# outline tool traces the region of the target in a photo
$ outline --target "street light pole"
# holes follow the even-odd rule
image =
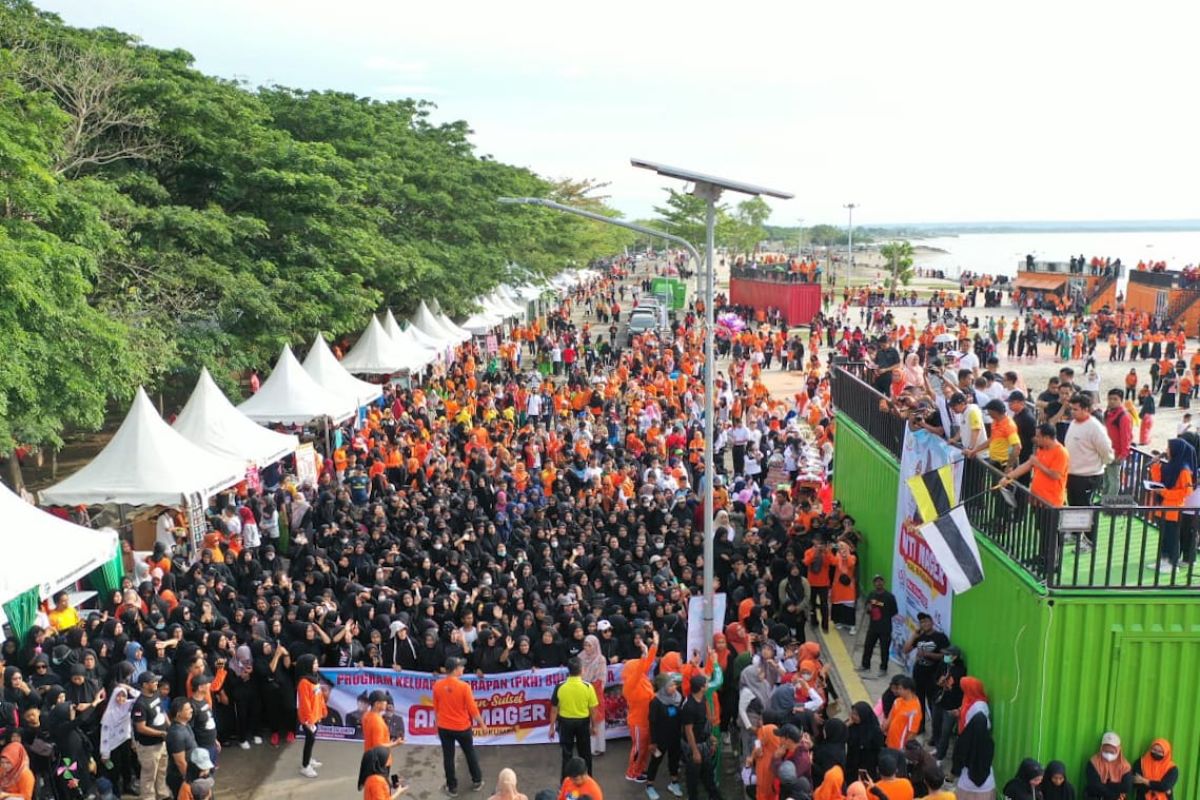
[[[644,160],[630,159],[633,166],[652,170],[660,175],[686,181],[693,185],[692,194],[706,201],[706,234],[707,266],[705,299],[704,438],[704,542],[703,569],[704,591],[702,618],[704,647],[710,646],[713,640],[715,608],[714,539],[714,484],[715,472],[714,457],[715,375],[715,315],[714,304],[715,282],[715,235],[716,203],[723,191],[728,190],[754,196],[766,195],[782,199],[791,199],[793,194],[712,176]]]
[[[848,249],[846,275],[846,285],[849,286],[850,277],[853,267],[853,211],[858,205],[854,203],[850,203],[843,206],[848,210],[849,215],[848,236]]]
[[[803,226],[804,218],[798,218],[799,227],[797,236],[798,242],[797,261],[801,261],[803,257],[802,251],[803,239]]]

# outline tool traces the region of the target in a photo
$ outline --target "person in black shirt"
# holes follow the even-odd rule
[[[893,619],[898,613],[898,605],[895,596],[885,589],[884,577],[878,573],[873,580],[873,591],[866,599],[866,609],[869,620],[860,669],[864,672],[869,670],[872,655],[877,643],[880,648],[880,663],[879,672],[880,676],[886,675],[888,662]]]
[[[170,712],[171,724],[167,730],[166,739],[167,760],[166,783],[172,798],[177,798],[182,784],[188,778],[189,764],[188,758],[192,751],[197,748],[197,742],[191,727],[194,710],[191,702],[185,697],[179,697],[172,701]]]
[[[936,747],[937,760],[941,761],[945,759],[949,750],[951,735],[957,726],[958,714],[962,712],[963,691],[960,684],[963,677],[967,676],[967,667],[958,647],[951,645],[944,650],[943,661],[937,681],[936,697],[933,703],[933,718],[930,744]]]
[[[873,352],[872,360],[876,370],[876,376],[873,383],[874,388],[886,397],[890,397],[890,392],[893,379],[893,374],[900,365],[901,359],[897,350],[889,341],[885,341],[868,352]]]
[[[197,746],[207,751],[213,763],[217,762],[220,749],[218,742],[218,731],[215,717],[213,713],[211,693],[212,677],[206,674],[201,674],[192,679],[193,695],[191,699],[194,713],[191,725],[194,732]]]
[[[919,732],[923,732],[925,720],[929,715],[929,704],[935,693],[937,681],[945,649],[950,646],[950,641],[945,634],[934,629],[932,616],[921,612],[918,616],[918,629],[904,646],[903,651],[905,655],[914,652],[916,660],[912,669],[912,677],[915,684],[915,693],[921,704],[922,720]]]
[[[144,672],[137,678],[142,692],[131,709],[131,725],[137,759],[140,765],[139,800],[154,800],[167,796],[168,790],[166,782],[167,758],[165,743],[168,727],[168,720],[158,691],[160,678],[152,672]]]
[[[715,774],[716,760],[716,744],[708,717],[704,695],[707,685],[707,678],[702,675],[692,675],[689,686],[690,695],[684,702],[678,715],[683,735],[682,745],[685,752],[687,796],[689,800],[699,800],[699,785],[703,785],[710,800],[723,800]]]

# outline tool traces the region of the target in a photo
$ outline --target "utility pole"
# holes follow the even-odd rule
[[[802,250],[803,242],[803,226],[804,218],[798,218],[799,228],[797,236],[798,240],[797,259],[800,262],[803,258],[803,254]]]
[[[854,203],[844,204],[844,208],[848,209],[849,218],[848,227],[847,264],[846,273],[846,285],[848,285],[850,280],[850,275],[853,269],[853,211],[858,205]]]

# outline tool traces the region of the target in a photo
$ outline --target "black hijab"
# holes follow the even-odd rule
[[[1051,761],[1046,767],[1040,787],[1041,793],[1044,800],[1075,800],[1076,794],[1075,789],[1066,777],[1066,769],[1064,763],[1060,761]],[[1061,785],[1055,786],[1051,778],[1058,775],[1064,776],[1064,781]]]
[[[1039,775],[1044,774],[1041,765],[1036,759],[1026,758],[1021,763],[1018,769],[1017,775],[1004,786],[1003,795],[1009,800],[1043,800],[1042,787],[1032,785],[1031,781]]]
[[[362,790],[368,778],[373,775],[379,775],[387,778],[389,774],[388,760],[389,752],[387,748],[379,746],[364,753],[361,760],[358,781],[358,789]]]

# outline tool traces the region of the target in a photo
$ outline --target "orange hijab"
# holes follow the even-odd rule
[[[18,793],[20,780],[24,772],[30,769],[28,755],[22,744],[15,742],[4,746],[0,752],[0,756],[9,762],[10,768],[0,774],[0,791],[8,793]]]
[[[1091,757],[1090,763],[1095,769],[1102,783],[1117,783],[1123,780],[1124,776],[1131,771],[1131,766],[1124,756],[1117,738],[1117,758],[1110,762],[1103,759],[1099,751]]]
[[[757,780],[757,789],[756,796],[758,800],[775,800],[779,794],[775,786],[776,775],[773,760],[781,745],[780,740],[776,733],[778,726],[771,724],[760,726],[758,733],[758,741],[761,745],[755,767],[755,772]]]
[[[821,784],[815,791],[813,795],[813,800],[843,800],[842,787],[844,783],[844,773],[842,767],[835,765],[827,770]]]
[[[1153,741],[1151,746],[1141,758],[1139,764],[1141,774],[1150,781],[1155,782],[1160,781],[1175,765],[1172,758],[1172,745],[1165,739],[1160,738]],[[1145,796],[1146,800],[1167,800],[1168,794],[1147,790]],[[1150,750],[1155,745],[1161,747],[1165,757],[1161,760],[1156,760],[1151,757]]]

